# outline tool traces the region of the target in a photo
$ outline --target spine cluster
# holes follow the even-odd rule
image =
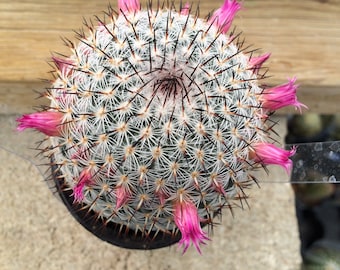
[[[231,200],[246,198],[243,189],[255,180],[250,170],[269,164],[279,164],[289,171],[291,167],[290,157],[295,150],[286,151],[271,144],[267,123],[270,113],[284,106],[292,105],[300,109],[303,105],[297,101],[295,79],[276,87],[265,89],[259,85],[262,64],[269,58],[269,54],[254,56],[252,51],[244,47],[243,43],[235,33],[228,33],[233,18],[241,5],[233,0],[227,0],[209,19],[202,19],[190,14],[190,6],[186,5],[178,11],[171,7],[153,9],[149,5],[144,11],[137,0],[120,0],[118,16],[112,9],[108,14],[109,22],[98,21],[98,26],[87,24],[88,32],[78,34],[79,44],[67,41],[72,53],[68,58],[53,57],[58,77],[44,95],[51,100],[50,108],[18,118],[19,130],[34,128],[49,136],[49,145],[42,153],[54,159],[54,163],[69,188],[73,189],[74,203],[84,204],[106,221],[125,225],[132,230],[140,231],[146,234],[151,231],[176,234],[179,230],[182,235],[181,243],[186,251],[191,242],[200,250],[199,245],[209,238],[200,226],[213,223],[213,217],[224,207],[232,205]]]

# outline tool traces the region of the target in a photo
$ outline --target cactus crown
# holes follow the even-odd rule
[[[235,33],[227,33],[232,19],[240,6],[236,1],[226,0],[223,7],[206,20],[190,14],[188,5],[178,11],[171,7],[153,9],[149,5],[144,11],[136,1],[127,0],[119,2],[120,13],[110,10],[107,23],[100,21],[98,26],[86,24],[89,33],[78,33],[79,45],[68,41],[72,54],[68,59],[53,58],[57,68],[57,77],[52,86],[45,94],[51,101],[50,107],[43,111],[19,119],[19,129],[30,127],[40,130],[49,136],[50,146],[42,151],[52,158],[68,187],[72,189],[75,202],[87,206],[107,222],[122,224],[133,230],[145,233],[152,231],[176,234],[180,230],[185,251],[191,240],[198,249],[207,237],[199,225],[212,224],[213,217],[224,207],[231,205],[231,200],[246,198],[243,191],[254,179],[250,172],[253,168],[272,163],[288,167],[293,150],[288,152],[275,147],[282,159],[277,161],[265,158],[269,142],[269,128],[266,124],[271,107],[265,107],[269,100],[277,104],[284,100],[283,94],[273,100],[270,95],[279,89],[265,89],[258,85],[262,63],[270,56],[253,57],[253,51],[248,51]],[[304,106],[296,101],[294,85],[285,85],[292,91],[295,99],[289,103],[298,107]]]

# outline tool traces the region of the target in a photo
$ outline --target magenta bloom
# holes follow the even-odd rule
[[[266,54],[256,57],[252,57],[249,61],[249,65],[250,69],[253,69],[255,73],[258,73],[259,70],[262,66],[264,62],[268,60],[271,54],[270,53],[266,53]]]
[[[296,79],[295,78],[288,80],[288,83],[278,86],[271,88],[266,89],[262,92],[260,100],[262,101],[262,105],[264,109],[265,108],[269,110],[276,110],[286,106],[292,105],[299,109],[300,113],[301,111],[301,107],[303,107],[307,108],[308,107],[298,101],[296,95],[296,91],[298,87],[295,83]]]
[[[205,244],[204,240],[209,240],[205,233],[202,229],[200,225],[200,220],[197,209],[193,203],[189,201],[185,201],[183,202],[176,202],[174,208],[174,220],[182,235],[182,237],[179,243],[180,245],[184,246],[183,254],[185,253],[189,246],[191,242],[193,243],[199,253],[201,253],[199,244]]]
[[[181,8],[180,13],[182,15],[188,15],[190,11],[190,5],[187,1],[186,4]]]
[[[296,148],[292,148],[291,150],[285,150],[278,147],[270,143],[266,143],[264,142],[262,143],[256,143],[252,146],[254,150],[254,153],[251,153],[251,158],[252,158],[257,162],[262,163],[260,164],[267,165],[274,164],[282,166],[286,171],[289,175],[290,174],[293,164],[293,163],[289,158],[295,154],[296,150]]]
[[[128,190],[128,189],[121,185],[116,188],[116,209],[118,209],[124,205],[128,200],[130,198],[130,194]]]
[[[26,114],[21,117],[17,119],[18,125],[17,129],[18,131],[22,131],[28,128],[32,128],[37,130],[49,136],[60,136],[61,125],[62,123],[63,114],[59,112],[48,111],[44,111],[42,112],[38,112],[30,114]]]
[[[140,9],[140,4],[138,0],[118,0],[118,7],[121,12],[125,13],[130,12],[134,12]]]
[[[90,171],[89,169],[84,169],[86,170],[82,171],[79,177],[78,183],[73,187],[73,191],[74,201],[77,202],[82,202],[84,198],[84,187],[93,184],[93,176]]]
[[[164,205],[167,197],[165,193],[161,190],[157,191],[159,192],[156,192],[157,195],[161,205]]]
[[[222,33],[226,33],[229,29],[235,16],[236,12],[240,10],[241,9],[241,5],[235,0],[225,0],[225,1],[221,8],[217,9],[209,20],[210,23],[214,23],[217,27],[219,27]]]
[[[56,66],[60,72],[62,77],[65,77],[69,75],[71,71],[74,64],[73,61],[72,61],[68,59],[63,59],[56,57],[52,57],[52,59],[54,62]]]

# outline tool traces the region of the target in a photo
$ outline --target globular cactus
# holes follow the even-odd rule
[[[43,95],[50,100],[50,107],[18,118],[18,130],[32,128],[48,135],[49,147],[42,150],[42,154],[49,157],[68,188],[73,190],[74,204],[81,204],[97,213],[98,217],[108,223],[122,224],[133,231],[145,233],[145,238],[151,232],[175,234],[181,233],[180,243],[186,251],[192,242],[200,252],[200,245],[209,239],[202,227],[213,224],[213,217],[225,207],[232,207],[232,200],[243,200],[246,196],[243,190],[256,180],[251,174],[251,170],[270,164],[279,164],[289,172],[293,163],[289,158],[296,149],[284,150],[273,145],[269,133],[272,127],[268,117],[273,111],[285,106],[292,105],[300,109],[305,106],[297,101],[295,78],[278,87],[264,88],[257,82],[264,77],[261,68],[270,55],[254,56],[254,52],[246,47],[238,34],[229,31],[234,16],[241,7],[236,0],[228,0],[208,18],[202,19],[192,14],[188,3],[177,10],[172,6],[152,8],[150,2],[144,10],[137,0],[118,0],[118,12],[110,9],[106,21],[98,20],[97,27],[87,23],[88,33],[78,32],[79,44],[67,41],[72,53],[68,58],[53,57],[56,68],[57,77]]]

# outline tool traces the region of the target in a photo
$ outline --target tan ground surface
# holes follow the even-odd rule
[[[294,210],[294,197],[289,184],[263,183],[259,190],[256,186],[250,191],[251,197],[248,201],[251,209],[237,209],[233,218],[229,211],[225,211],[221,225],[215,228],[212,240],[203,249],[203,256],[199,255],[194,249],[190,249],[183,257],[176,246],[152,251],[145,251],[125,250],[105,243],[93,236],[79,225],[67,211],[63,204],[54,197],[47,187],[36,167],[29,162],[14,154],[0,148],[0,270],[32,269],[36,270],[45,269],[79,269],[83,270],[94,269],[178,269],[260,269],[280,269],[298,269],[300,263],[298,234]],[[22,152],[26,149],[20,145],[32,146],[32,138],[36,134],[28,132],[16,136],[7,124],[12,123],[14,118],[9,116],[2,116],[0,120],[0,146],[7,145],[7,148]],[[283,171],[279,168],[271,168],[271,179],[275,181],[286,178]],[[280,135],[284,135],[284,124],[280,125]]]

